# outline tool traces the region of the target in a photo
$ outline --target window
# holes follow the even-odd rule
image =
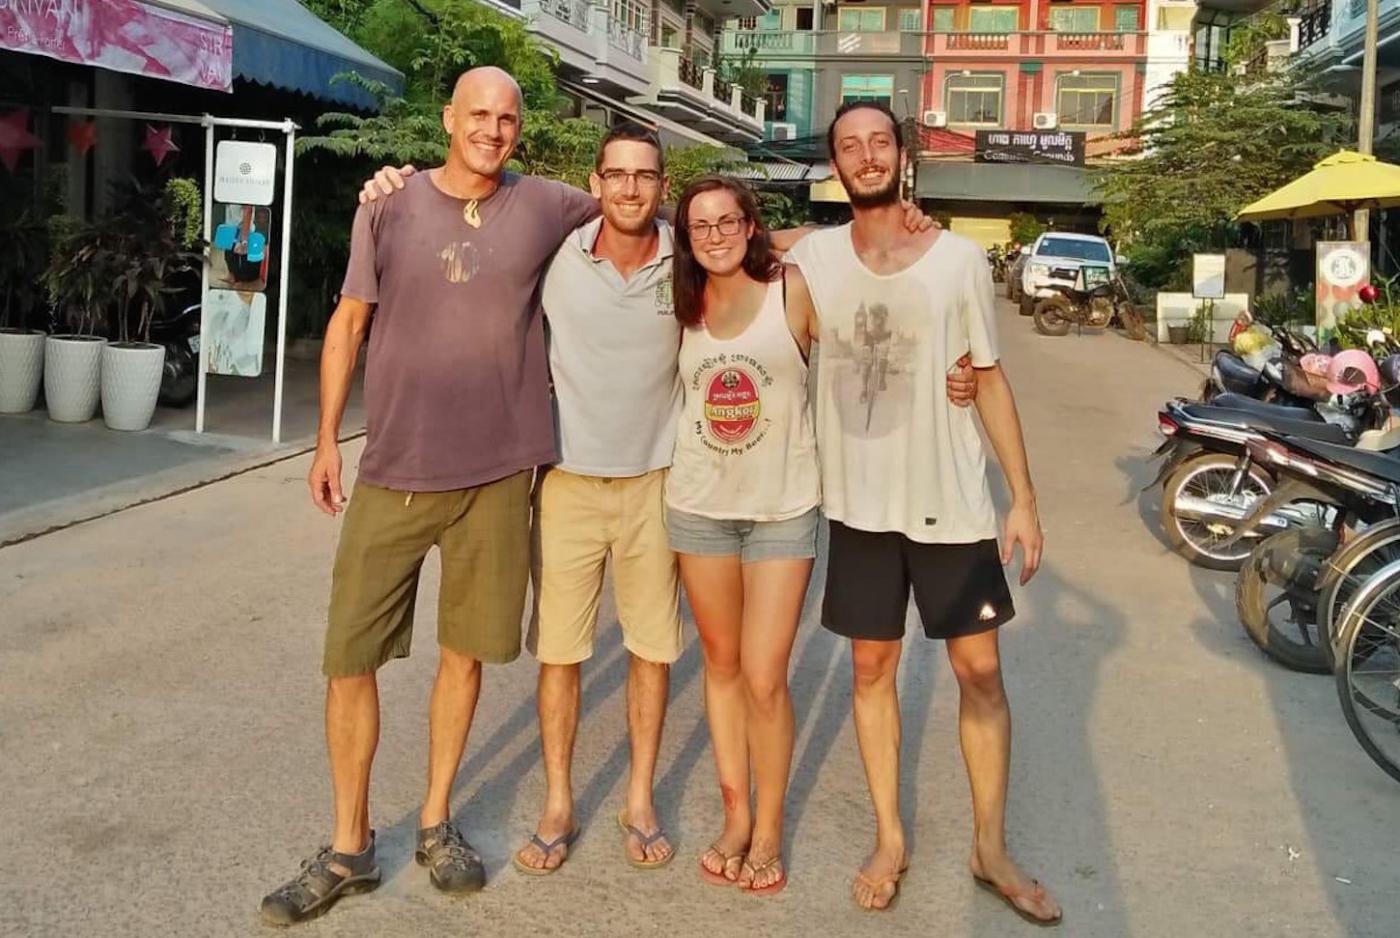
[[[876,32],[883,31],[885,27],[885,8],[861,9],[847,9],[839,10],[838,30],[853,32]]]
[[[1002,124],[1002,101],[1004,89],[1004,76],[1000,74],[984,74],[955,74],[948,77],[945,89],[945,106],[950,124],[994,127]]]
[[[1141,30],[1139,7],[1131,5],[1120,5],[1115,8],[1115,27],[1117,32],[1136,32]]]
[[[1100,12],[1098,7],[1063,7],[1050,10],[1050,27],[1053,31],[1075,33],[1090,33],[1099,31],[1099,20]]]
[[[1052,257],[1112,263],[1112,256],[1107,243],[1101,239],[1086,239],[1046,236],[1040,242],[1035,252],[1038,257]]]
[[[1008,33],[1016,31],[1019,27],[1019,7],[974,7],[969,12],[969,31],[973,33]]]
[[[841,99],[843,104],[852,101],[870,101],[884,104],[888,106],[892,104],[894,87],[892,75],[843,75],[841,79]]]
[[[757,18],[757,28],[765,30],[780,30],[783,28],[782,21],[782,12],[778,9],[773,9],[763,16]]]
[[[1118,77],[1113,74],[1091,75],[1060,75],[1057,81],[1057,110],[1061,124],[1068,127],[1113,128],[1116,124],[1116,103],[1118,95]]]
[[[679,48],[678,30],[672,25],[668,23],[663,23],[661,27],[661,38],[660,45],[664,48]]]
[[[796,9],[796,18],[795,29],[801,31],[810,31],[814,29],[814,20],[812,7],[804,6]]]
[[[753,17],[740,18],[737,22],[739,30],[750,31],[756,30],[758,25],[758,19]]]
[[[766,77],[767,83],[766,96],[766,120],[780,122],[787,120],[786,107],[789,77],[788,73],[769,73]]]
[[[955,9],[947,6],[937,6],[932,9],[932,32],[953,32],[955,27]]]
[[[903,32],[918,32],[922,31],[923,20],[921,9],[915,8],[899,9],[899,30]]]

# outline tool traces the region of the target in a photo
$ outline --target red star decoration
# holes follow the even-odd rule
[[[67,141],[78,151],[79,156],[85,156],[97,141],[97,127],[95,121],[69,122],[66,132]]]
[[[18,164],[20,156],[24,151],[37,148],[41,145],[41,140],[29,132],[29,109],[19,108],[0,116],[0,162],[12,173]]]
[[[142,148],[149,152],[158,166],[162,164],[170,152],[177,152],[181,149],[173,141],[173,129],[168,126],[159,129],[147,124]]]

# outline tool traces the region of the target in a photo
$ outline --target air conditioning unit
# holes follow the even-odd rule
[[[772,132],[771,139],[775,141],[786,141],[795,140],[797,136],[797,128],[794,123],[786,122],[775,122],[771,124]]]
[[[1055,130],[1058,126],[1058,115],[1053,112],[1036,112],[1033,117],[1033,127],[1037,130]]]
[[[947,112],[938,110],[929,110],[924,112],[923,117],[923,122],[926,127],[935,128],[943,128],[947,126]]]

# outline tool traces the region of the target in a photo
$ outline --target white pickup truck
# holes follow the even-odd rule
[[[1023,266],[1021,288],[1019,292],[1019,310],[1022,315],[1031,316],[1037,299],[1056,295],[1050,284],[1059,282],[1072,287],[1075,280],[1052,277],[1052,270],[1077,270],[1084,265],[1109,268],[1110,277],[1115,276],[1123,259],[1116,256],[1107,241],[1100,236],[1063,232],[1045,232],[1028,248],[1029,254]]]

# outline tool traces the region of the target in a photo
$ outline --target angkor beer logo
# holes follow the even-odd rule
[[[731,367],[720,371],[712,378],[706,390],[704,409],[705,419],[712,434],[720,441],[729,444],[742,442],[752,431],[761,413],[761,404],[755,380],[744,370]]]

